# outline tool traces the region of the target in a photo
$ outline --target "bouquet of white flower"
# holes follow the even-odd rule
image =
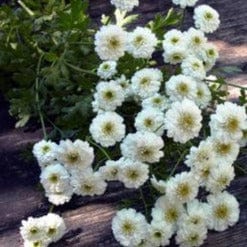
[[[95,34],[95,51],[103,62],[96,71],[100,79],[93,93],[92,107],[96,115],[92,120],[86,140],[61,140],[59,144],[45,139],[34,145],[33,152],[41,168],[40,180],[44,188],[49,201],[53,204],[60,205],[70,201],[73,194],[94,196],[104,194],[107,187],[107,181],[121,181],[126,188],[139,189],[151,187],[149,191],[156,190],[154,194],[142,194],[145,211],[145,215],[132,208],[125,208],[117,212],[112,221],[112,229],[115,239],[124,247],[156,247],[169,245],[171,237],[175,235],[176,244],[183,247],[202,245],[207,236],[208,230],[222,231],[235,224],[239,218],[239,205],[235,197],[226,191],[235,175],[233,164],[239,153],[241,145],[246,144],[247,116],[245,107],[229,102],[219,101],[215,87],[211,87],[207,73],[214,67],[218,54],[216,47],[207,40],[206,33],[214,32],[220,26],[219,13],[208,5],[200,5],[194,8],[194,27],[184,31],[174,28],[168,31],[164,27],[169,26],[168,21],[174,24],[179,23],[179,15],[171,10],[163,19],[156,19],[144,27],[138,26],[131,31],[127,31],[127,23],[137,17],[127,13],[137,6],[140,1],[120,0],[110,0],[116,8],[114,20],[105,16],[102,20],[104,24]],[[39,222],[34,224],[29,219],[21,229],[23,239],[34,240],[28,236],[39,227]],[[198,0],[173,0],[173,3],[182,7],[184,12],[187,6],[194,6]],[[163,52],[164,63],[158,64],[153,57],[155,51]],[[105,157],[99,160],[91,145],[98,149]],[[55,239],[59,239],[64,231],[64,225],[58,235]],[[180,163],[185,163],[184,169],[177,169]],[[46,241],[38,246],[46,246],[52,241]],[[151,206],[146,203],[145,197],[152,201]],[[205,192],[203,197],[199,197],[199,191]],[[97,165],[94,159],[99,161]]]

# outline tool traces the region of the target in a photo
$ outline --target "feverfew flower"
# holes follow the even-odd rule
[[[40,218],[43,222],[47,239],[49,242],[49,243],[53,242],[57,242],[58,240],[62,238],[63,234],[64,235],[66,230],[66,226],[63,219],[59,215],[52,213],[48,213],[47,215]]]
[[[117,73],[116,66],[117,68],[117,64],[116,61],[106,61],[102,63],[101,63],[97,71],[97,74],[100,78],[105,79],[110,79]]]
[[[166,96],[157,93],[152,96],[147,98],[142,101],[142,106],[144,109],[149,108],[154,108],[158,110],[163,111],[169,107],[168,98],[167,100]]]
[[[182,75],[175,75],[177,76],[173,76],[165,83],[166,91],[166,92],[170,98],[171,101],[182,101],[182,100],[187,98],[188,99],[194,100],[194,99],[196,96],[197,84],[194,80],[194,79],[188,76]]]
[[[199,132],[201,128],[201,122],[202,118],[200,109],[195,105],[195,103],[189,100],[186,99],[181,102],[177,102],[173,103],[170,109],[166,112],[165,119],[165,127],[167,130],[167,136],[173,138],[175,142],[177,142],[184,143],[193,138],[198,136]]]
[[[151,58],[152,55],[154,51],[158,41],[156,37],[149,28],[143,27],[137,27],[134,31],[128,34],[127,51],[135,58]]]
[[[197,82],[196,96],[194,100],[197,105],[201,109],[203,109],[207,107],[212,99],[212,97],[211,92],[209,88],[205,83],[201,82]]]
[[[169,63],[173,65],[181,63],[183,60],[187,58],[188,54],[188,50],[186,46],[184,45],[181,46],[171,47],[167,48],[169,49],[164,50],[163,57],[164,57],[164,61],[165,63]]]
[[[198,0],[172,0],[173,3],[177,5],[180,5],[181,8],[190,7],[194,6]]]
[[[157,135],[162,136],[164,132],[165,127],[164,126],[164,113],[158,110],[151,108],[147,108],[138,113],[138,114],[135,119],[135,126],[138,132],[139,131],[147,131],[155,133]]]
[[[118,106],[121,106],[124,101],[125,97],[124,91],[122,87],[121,86],[116,84],[113,80],[109,82],[99,82],[96,87],[96,92],[94,95],[94,100],[93,105],[94,111],[98,112],[99,111],[115,111]]]
[[[102,26],[100,30],[96,33],[95,38],[95,50],[96,52],[102,60],[117,60],[124,55],[126,47],[127,37],[127,33],[120,27],[116,25],[108,25],[106,26]]]
[[[163,43],[163,48],[165,52],[171,49],[177,48],[185,45],[185,43],[186,39],[184,34],[179,30],[175,29],[172,29],[164,34],[164,39],[162,45]]]
[[[132,89],[130,84],[130,80],[126,78],[126,76],[125,75],[121,75],[121,77],[117,78],[116,78],[114,82],[118,85],[121,86],[124,92],[125,98],[129,99],[127,98],[129,97],[133,94]]]
[[[115,7],[123,11],[128,11],[126,12],[132,11],[134,7],[139,5],[139,0],[111,0],[111,4],[115,5]]]
[[[159,91],[161,83],[163,79],[163,77],[161,71],[157,69],[150,68],[146,68],[136,72],[131,79],[133,92],[138,96],[143,99],[152,96]]]
[[[48,165],[49,165],[55,161],[56,159],[56,154],[57,144],[49,140],[48,141],[42,140],[41,141],[37,143],[33,146],[33,151],[32,149],[33,154],[36,158],[41,168],[43,168]]]
[[[177,232],[176,239],[176,243],[181,247],[194,247],[201,246],[206,238],[207,236],[207,228],[203,228],[185,227],[181,227]]]
[[[156,247],[169,245],[170,241],[170,239],[172,236],[173,232],[172,225],[168,224],[165,223],[167,222],[160,220],[154,220],[156,221],[152,221],[148,228],[149,236],[149,241],[153,244],[150,246]]]
[[[229,226],[232,226],[238,222],[240,210],[239,209],[239,204],[234,196],[225,191],[224,192],[212,195],[209,195],[207,198],[211,214],[209,220],[209,229],[212,229],[218,231],[222,231],[226,230]]]
[[[223,191],[221,190],[225,190],[227,186],[229,186],[235,175],[233,166],[229,164],[221,164],[217,166],[216,166],[211,169],[210,174],[206,182],[206,188],[209,192],[213,193],[217,193]]]
[[[182,71],[183,74],[189,76],[190,76],[198,80],[198,79],[201,80],[205,79],[206,75],[206,72],[204,67],[203,62],[196,57],[191,55],[192,56],[189,56],[185,59],[183,61],[181,65]]]
[[[114,181],[119,179],[119,175],[120,165],[122,162],[121,158],[120,160],[115,161],[111,160],[106,161],[105,165],[100,167],[98,171],[104,179],[104,180],[109,181]]]
[[[69,184],[68,186],[63,189],[64,190],[60,192],[56,192],[50,193],[52,192],[46,192],[45,194],[47,198],[48,196],[48,201],[53,204],[56,205],[63,205],[65,203],[69,202],[71,200],[73,193],[73,187]]]
[[[238,141],[242,138],[243,134],[243,130],[245,127],[245,122],[247,118],[247,115],[245,111],[245,107],[239,106],[236,104],[230,102],[226,102],[223,104],[221,104],[217,106],[216,113],[211,115],[211,120],[209,124],[210,126],[211,131],[211,135],[214,136],[224,139],[228,139]]]
[[[136,210],[132,209],[125,209],[118,211],[115,217],[113,218],[112,223],[112,229],[115,239],[123,246],[130,247],[134,246],[138,246],[142,241],[142,240],[146,238],[148,225],[145,218],[141,213],[137,213]]]
[[[72,141],[67,139],[68,140],[61,140],[57,149],[57,157],[59,162],[65,165],[65,166],[69,171],[74,170],[82,170],[89,167],[92,163],[94,159],[94,152],[93,148],[89,146],[89,143],[78,139],[73,142]]]
[[[102,176],[100,172],[94,172],[90,169],[89,169],[85,171],[80,171],[72,174],[71,183],[74,187],[74,191],[77,195],[86,196],[102,195],[105,192],[107,185]]]
[[[162,149],[164,145],[163,139],[153,133],[149,132],[137,132],[133,134],[128,134],[121,144],[121,149],[122,155],[126,158],[143,162],[154,163],[159,161],[162,156],[163,158],[164,152],[159,150]]]
[[[190,53],[195,54],[196,54],[202,50],[205,45],[207,41],[207,39],[202,31],[198,30],[194,28],[190,28],[185,34],[186,38],[186,42],[187,46],[190,50]]]
[[[166,186],[167,191],[167,195],[173,200],[182,203],[188,202],[192,200],[196,197],[198,193],[199,185],[198,181],[194,178],[193,173],[183,172],[179,174],[178,173],[175,177],[171,177],[167,182],[167,188]]]
[[[53,164],[43,169],[40,176],[40,181],[42,184],[44,188],[47,193],[54,193],[63,192],[64,189],[70,185],[70,176],[66,169],[60,164]]]
[[[195,25],[197,29],[198,28],[202,31],[206,33],[211,33],[218,29],[218,28],[220,24],[219,15],[217,11],[211,7],[207,5],[199,5],[199,6],[195,8],[193,17],[195,21]]]
[[[119,168],[119,181],[123,182],[126,188],[136,188],[136,189],[143,185],[147,180],[149,176],[149,168],[147,164],[137,161],[133,161],[128,159],[127,158]]]
[[[125,135],[125,126],[123,122],[124,121],[122,117],[116,113],[114,112],[105,112],[96,116],[93,120],[90,126],[89,130],[93,138],[96,142],[100,144],[104,147],[107,147],[115,145],[115,144],[123,139]]]

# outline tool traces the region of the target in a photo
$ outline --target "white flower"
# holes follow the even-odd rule
[[[106,163],[105,165],[100,167],[99,170],[98,170],[102,177],[107,181],[114,181],[119,179],[119,174],[120,166],[121,162],[122,164],[121,159],[116,161],[110,160],[106,161]]]
[[[221,104],[217,106],[216,113],[211,115],[211,120],[209,124],[210,126],[211,131],[211,135],[223,139],[228,139],[238,141],[242,138],[243,134],[243,130],[245,127],[245,122],[247,118],[247,115],[245,111],[245,107],[236,105],[236,104],[230,102],[226,102],[223,104]]]
[[[190,50],[190,53],[195,54],[196,54],[202,50],[206,44],[207,40],[207,39],[202,31],[198,30],[194,28],[190,28],[185,34],[186,38],[187,46]]]
[[[73,193],[73,187],[70,185],[69,185],[61,192],[53,192],[55,193],[46,192],[46,197],[48,197],[48,201],[53,204],[56,205],[62,205],[70,201],[72,197]]]
[[[29,218],[26,220],[22,220],[22,224],[20,228],[20,233],[24,241],[29,241],[33,242],[45,239],[45,228],[42,220],[40,220],[40,218],[27,217]]]
[[[127,159],[119,167],[119,177],[118,175],[119,181],[123,182],[126,188],[136,188],[136,189],[143,185],[147,180],[149,176],[149,168],[147,164],[138,161],[134,161]]]
[[[160,180],[158,181],[154,175],[153,175],[151,179],[150,180],[153,187],[158,191],[163,194],[167,193],[166,192],[166,182],[162,180]]]
[[[157,135],[162,136],[164,132],[165,127],[164,126],[164,113],[158,110],[151,108],[147,108],[138,113],[138,114],[135,119],[135,126],[138,132],[139,131],[147,131],[155,133]]]
[[[134,7],[139,5],[139,0],[111,0],[111,4],[115,5],[115,7],[123,11],[128,11],[128,12],[133,10]]]
[[[156,37],[149,28],[143,27],[137,27],[134,31],[128,34],[127,51],[135,58],[151,58],[152,55],[154,51],[158,41]]]
[[[163,95],[161,95],[157,93],[152,96],[143,100],[142,102],[142,106],[144,109],[149,108],[154,108],[159,110],[162,111],[168,108],[169,106],[168,99]]]
[[[209,145],[211,145],[212,146],[214,151],[214,155],[216,159],[219,164],[231,164],[236,160],[240,150],[240,147],[238,143],[232,140],[220,138],[212,137],[208,137]]]
[[[122,155],[126,158],[143,162],[154,163],[159,161],[162,156],[163,158],[164,152],[159,150],[162,149],[164,145],[162,138],[150,132],[139,132],[132,134],[128,134],[121,145],[121,149]]]
[[[109,82],[99,82],[96,87],[96,92],[94,95],[94,100],[93,105],[96,112],[101,110],[104,111],[115,111],[118,106],[121,106],[124,101],[125,97],[124,91],[121,86],[116,84],[113,80]],[[96,105],[94,105],[95,103],[96,101]]]
[[[167,195],[159,197],[155,204],[155,206],[152,210],[152,219],[155,221],[159,221],[161,220],[173,226],[173,232],[174,230],[175,232],[177,223],[184,211],[183,204],[170,198]]]
[[[174,177],[171,177],[167,182],[166,188],[167,194],[172,200],[182,203],[188,202],[192,200],[196,197],[198,193],[199,185],[198,181],[194,178],[193,173],[185,172],[181,172],[183,173],[178,174]]]
[[[165,52],[171,49],[180,47],[185,45],[185,40],[186,42],[185,36],[181,31],[176,29],[172,29],[164,34],[164,39],[162,45],[163,43],[163,48]]]
[[[164,61],[165,63],[169,63],[174,65],[180,63],[185,59],[187,58],[188,54],[188,50],[186,46],[184,45],[180,46],[173,47],[171,45],[168,49],[164,50],[163,57],[164,57]]]
[[[24,247],[46,247],[50,244],[48,243],[44,240],[40,240],[36,241],[24,241]]]
[[[67,139],[68,140],[61,140],[57,149],[57,157],[59,162],[65,165],[65,166],[69,171],[77,169],[82,170],[89,167],[92,163],[94,159],[94,152],[93,148],[89,146],[88,142],[83,141],[78,139],[73,142],[72,141]]]
[[[137,213],[134,209],[124,209],[122,210],[117,212],[116,216],[113,218],[112,223],[112,229],[115,239],[123,246],[130,247],[139,245],[142,241],[142,240],[146,238],[147,232],[147,228],[148,226],[145,218],[141,213]]]
[[[198,28],[202,31],[206,33],[211,33],[218,29],[218,28],[220,24],[219,15],[217,11],[211,7],[207,5],[201,5],[197,7],[196,7],[194,11],[194,15],[193,17],[195,21],[195,25],[197,29]]]
[[[201,82],[197,82],[197,88],[196,93],[195,102],[199,107],[199,108],[203,109],[207,107],[212,99],[211,91],[210,91],[208,86],[205,83]]]
[[[221,190],[225,190],[227,186],[229,186],[235,175],[233,166],[228,164],[219,164],[219,165],[212,168],[210,172],[210,174],[206,182],[206,188],[209,192],[213,193],[217,193],[223,191]]]
[[[57,144],[49,140],[48,141],[42,140],[41,141],[35,144],[32,151],[38,162],[41,167],[42,168],[43,168],[48,165],[49,165],[55,161],[56,159],[56,154]]]
[[[227,230],[228,226],[232,226],[238,222],[240,210],[239,209],[239,204],[234,196],[225,191],[225,192],[220,193],[212,195],[207,196],[208,203],[210,208],[211,216],[209,219],[209,229],[213,229],[217,231],[222,231]]]
[[[107,185],[102,176],[100,172],[94,172],[90,169],[86,170],[77,172],[72,174],[71,183],[73,185],[74,189],[74,191],[77,195],[86,196],[102,195],[105,192]]]
[[[100,30],[96,33],[95,38],[95,50],[96,52],[102,60],[117,60],[124,55],[126,47],[127,38],[127,34],[121,27],[114,25],[108,25],[106,26],[102,26]]]
[[[124,138],[125,134],[125,126],[123,122],[124,121],[122,117],[116,113],[114,112],[105,112],[96,116],[93,120],[90,126],[89,130],[93,138],[96,142],[100,144],[104,147],[107,147],[112,146],[116,144],[116,142],[119,142]]]
[[[146,68],[136,72],[131,79],[133,92],[137,95],[143,99],[152,96],[159,91],[161,83],[163,79],[163,77],[161,71],[157,69],[150,68]]]
[[[181,247],[194,247],[201,246],[206,238],[207,236],[207,228],[203,228],[187,227],[183,227],[179,229],[176,236],[176,243]]]
[[[173,232],[172,225],[168,224],[165,223],[167,222],[160,220],[154,220],[156,221],[152,221],[148,228],[149,236],[149,241],[153,244],[152,247],[156,247],[169,245],[170,241],[170,239],[172,236]]]
[[[117,73],[117,69],[116,71],[117,64],[116,61],[106,61],[102,63],[101,63],[97,71],[97,74],[100,78],[105,79],[109,79]]]
[[[60,164],[53,164],[43,169],[40,176],[40,181],[42,184],[44,188],[47,193],[54,193],[63,192],[64,189],[70,185],[70,176],[66,169]]]
[[[171,101],[181,101],[186,98],[189,99],[194,100],[194,99],[196,96],[197,84],[194,80],[194,79],[188,76],[182,75],[175,75],[177,76],[173,76],[166,82],[165,86],[166,88],[166,92],[170,98]]]
[[[184,8],[188,6],[191,7],[195,5],[198,0],[172,0],[173,3],[177,5],[180,5],[181,8]]]
[[[185,143],[186,142],[195,137],[197,137],[201,128],[201,122],[202,118],[200,109],[195,105],[195,103],[189,100],[186,99],[181,102],[176,102],[172,104],[171,109],[168,110],[165,116],[165,127],[167,130],[167,136],[173,138],[175,142]]]
[[[127,98],[133,95],[132,89],[130,84],[130,80],[125,77],[127,76],[123,75],[120,75],[122,76],[114,80],[116,81],[114,81],[117,85],[121,86],[124,92],[125,96],[125,98]]]
[[[184,212],[181,216],[179,220],[179,228],[190,228],[192,227],[200,229],[208,227],[207,226],[207,220],[209,215],[209,211],[206,203],[199,202],[197,199],[195,199],[190,202],[186,204],[186,212]]]
[[[56,214],[52,213],[48,213],[48,214],[40,218],[45,226],[45,230],[46,236],[49,242],[56,242],[60,239],[61,239],[64,234],[65,234],[66,228],[63,218]]]
[[[183,74],[186,75],[190,76],[196,79],[202,80],[205,79],[206,75],[206,72],[204,67],[203,62],[194,56],[190,55],[192,56],[189,56],[185,59],[183,61],[181,65],[182,71]]]

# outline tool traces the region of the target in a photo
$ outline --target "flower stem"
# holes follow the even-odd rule
[[[49,213],[52,213],[54,209],[54,205],[52,204],[49,209]]]
[[[173,176],[178,166],[183,159],[187,152],[187,149],[185,149],[177,161],[169,176],[169,177]]]
[[[86,74],[88,74],[96,76],[98,75],[94,72],[88,70],[82,69],[78,67],[67,62],[65,62],[66,65],[72,69],[76,70],[76,71]]]
[[[44,54],[42,54],[39,58],[37,66],[36,74],[35,87],[36,94],[35,97],[37,109],[39,116],[42,128],[44,139],[47,139],[47,135],[44,119],[41,109],[40,103],[39,90],[39,76],[41,64]]]
[[[146,219],[148,216],[148,206],[145,200],[145,199],[142,188],[139,189],[140,193],[140,196],[142,201],[144,205],[145,213]]]
[[[35,15],[33,11],[29,8],[27,7],[25,3],[24,3],[20,0],[17,1],[19,4],[27,13],[29,15],[32,17]]]

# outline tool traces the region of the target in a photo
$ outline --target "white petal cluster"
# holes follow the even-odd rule
[[[46,247],[51,243],[56,242],[62,238],[65,233],[66,229],[66,227],[63,219],[58,215],[53,213],[50,213],[46,215],[38,218],[29,217],[27,220],[22,220],[22,225],[20,228],[20,233],[24,241],[24,246],[31,247],[37,246],[42,247]]]
[[[130,80],[125,77],[127,76],[123,75],[119,76],[121,77],[116,78],[114,82],[118,85],[122,87],[125,97],[125,99],[127,99],[133,95],[132,89],[130,84]]]
[[[117,142],[119,142],[124,138],[125,134],[125,126],[123,122],[123,118],[121,116],[114,112],[103,112],[105,113],[98,114],[93,120],[90,126],[89,130],[93,138],[96,142],[100,144],[104,147],[114,146]]]
[[[212,97],[211,92],[209,88],[205,83],[201,82],[197,82],[197,86],[196,93],[195,102],[199,108],[203,109],[207,107],[212,99]]]
[[[41,140],[33,146],[33,151],[32,149],[33,154],[37,160],[41,168],[43,168],[50,164],[54,162],[56,158],[56,154],[57,144],[49,140],[48,141],[44,140]]]
[[[175,75],[177,76],[173,76],[166,82],[165,86],[166,88],[166,92],[168,95],[170,100],[174,102],[175,101],[181,101],[184,99],[189,99],[193,101],[196,97],[197,85],[196,81],[192,78],[188,76],[182,75]]]
[[[166,182],[162,180],[157,180],[155,176],[153,175],[151,179],[150,180],[151,183],[154,188],[162,194],[165,194],[166,192]]]
[[[97,71],[97,75],[102,79],[111,79],[117,72],[117,62],[115,61],[104,61],[106,62],[101,63]]]
[[[169,103],[167,97],[158,93],[157,93],[152,96],[147,98],[142,101],[142,106],[144,109],[149,108],[153,108],[162,111],[169,108]]]
[[[201,5],[197,7],[196,7],[194,11],[194,19],[196,28],[197,28],[206,33],[211,33],[217,30],[220,24],[219,15],[217,11],[211,7],[207,5]]]
[[[156,37],[149,28],[143,27],[137,27],[134,31],[128,34],[127,51],[128,52],[135,58],[143,58],[147,59],[151,57],[154,51],[158,41]]]
[[[156,110],[152,108],[147,108],[138,113],[138,114],[135,119],[135,126],[138,132],[139,131],[146,131],[155,133],[157,135],[162,136],[164,132],[165,127],[164,124],[164,114],[162,111]]]
[[[189,100],[186,99],[181,102],[176,102],[172,104],[170,109],[166,112],[165,119],[165,129],[167,129],[167,136],[172,138],[176,142],[184,143],[195,137],[197,137],[201,128],[201,122],[202,118],[200,109],[195,105],[195,103]]]
[[[95,38],[95,50],[99,57],[103,60],[111,60],[115,61],[119,59],[119,58],[123,56],[126,50],[127,38],[127,33],[120,27],[116,25],[109,25],[105,26],[102,26],[100,30],[96,33]]]
[[[133,10],[134,7],[139,5],[139,0],[111,0],[111,4],[115,5],[114,6],[122,11],[128,11],[128,12]]]
[[[123,182],[126,188],[136,188],[136,189],[140,187],[148,180],[149,174],[149,168],[147,164],[137,161],[133,161],[129,159],[126,159],[120,167],[119,172],[119,176],[118,174],[119,181]]]
[[[222,139],[228,139],[238,141],[242,138],[243,134],[243,130],[245,129],[246,123],[247,115],[245,111],[245,107],[239,106],[233,103],[229,102],[226,102],[223,104],[218,105],[215,114],[212,114],[210,123],[209,123],[211,131],[211,135],[215,136]]]
[[[163,139],[153,133],[149,132],[137,132],[133,134],[128,134],[121,144],[121,149],[122,155],[126,158],[143,162],[152,163],[158,162],[160,159],[165,154],[160,150],[163,148],[164,144]]]
[[[163,78],[161,71],[157,69],[150,68],[146,68],[136,72],[131,79],[133,92],[142,99],[144,99],[152,96],[160,90],[161,82]]]
[[[142,214],[137,212],[133,209],[124,209],[119,211],[118,211],[115,217],[113,218],[112,223],[112,229],[114,236],[119,243],[123,246],[130,247],[134,246],[138,246],[142,241],[144,238],[145,240],[148,230],[148,225],[145,218]]]
[[[202,31],[198,30],[194,28],[188,28],[190,29],[186,32],[185,33],[186,38],[187,46],[191,51],[191,52],[196,53],[200,52],[201,48],[202,50],[205,45],[206,45],[207,41],[207,39]]]
[[[177,5],[180,5],[181,8],[190,7],[194,6],[197,2],[199,0],[172,0],[173,3]]]
[[[114,181],[119,180],[120,165],[122,164],[122,160],[121,159],[116,161],[110,160],[106,161],[105,165],[100,167],[98,171],[106,181]]]
[[[107,82],[102,81],[97,84],[96,88],[96,92],[94,95],[94,100],[92,104],[95,112],[110,111],[115,111],[117,107],[121,106],[125,98],[124,90],[121,86],[117,84],[113,81]]]

